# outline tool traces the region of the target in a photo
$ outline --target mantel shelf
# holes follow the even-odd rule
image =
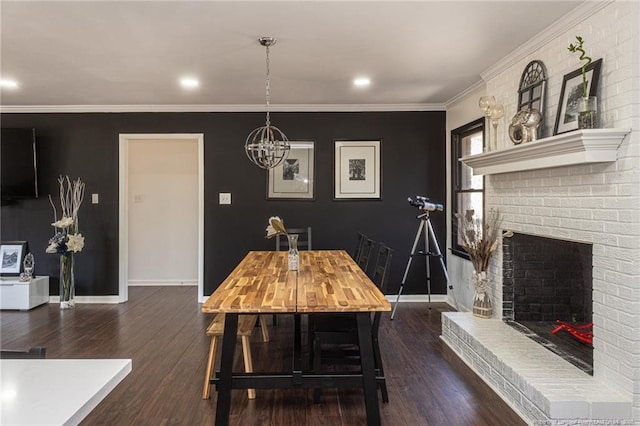
[[[462,162],[473,169],[473,175],[487,175],[564,166],[602,162],[613,162],[617,160],[617,150],[625,136],[629,133],[631,129],[584,129],[570,132],[511,147],[503,150],[487,152],[461,158]]]

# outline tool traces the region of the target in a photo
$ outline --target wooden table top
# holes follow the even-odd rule
[[[300,251],[300,271],[287,271],[287,251],[253,251],[249,253],[205,302],[202,306],[202,313],[288,313],[357,312],[390,311],[391,305],[370,279],[344,250],[328,250],[326,251]]]

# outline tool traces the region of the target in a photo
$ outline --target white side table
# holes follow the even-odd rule
[[[3,277],[0,281],[0,309],[28,310],[45,303],[49,302],[49,276],[38,276],[29,281],[21,282],[18,277],[12,278]]]

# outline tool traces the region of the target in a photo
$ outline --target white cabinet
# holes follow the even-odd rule
[[[23,282],[17,278],[2,278],[0,281],[0,309],[28,310],[45,303],[49,302],[49,276],[38,276],[29,281]]]

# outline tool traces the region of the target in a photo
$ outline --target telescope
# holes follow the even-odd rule
[[[444,206],[440,203],[431,202],[429,198],[422,196],[417,195],[414,201],[411,197],[407,198],[410,205],[426,211],[444,211]]]
[[[443,256],[438,244],[429,216],[429,212],[445,210],[443,204],[432,202],[426,197],[416,195],[415,200],[410,197],[408,199],[409,204],[420,209],[425,212],[419,214],[416,218],[421,220],[417,231],[397,297],[396,302],[390,317],[393,321],[402,292],[414,257],[421,256],[425,256],[426,266],[426,275],[427,291],[429,303],[429,308],[431,308],[431,277],[430,258],[434,257],[438,259],[446,280],[449,289],[454,290],[450,282]],[[424,250],[418,250],[418,245],[424,230]],[[455,301],[455,293],[451,292],[454,299],[454,306],[458,304]],[[435,251],[430,251],[430,240]]]

